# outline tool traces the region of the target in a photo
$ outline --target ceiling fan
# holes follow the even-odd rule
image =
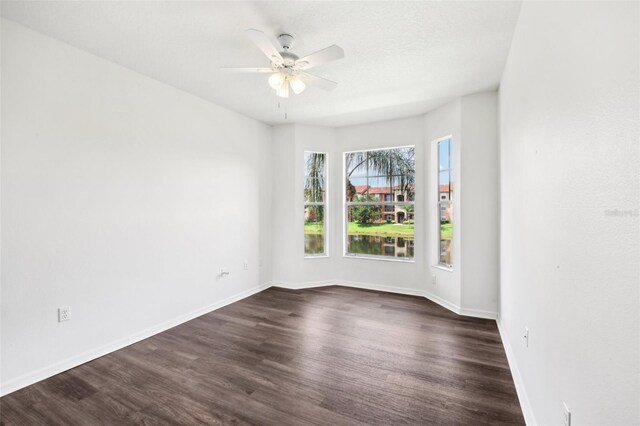
[[[337,83],[310,73],[307,70],[344,57],[344,50],[336,44],[300,58],[290,50],[294,42],[294,37],[288,34],[281,34],[276,38],[282,49],[277,48],[268,35],[261,31],[254,29],[250,29],[245,32],[257,47],[265,54],[270,61],[270,67],[254,68],[221,68],[221,71],[244,73],[272,73],[268,80],[270,86],[276,91],[276,95],[285,98],[289,96],[290,90],[297,95],[303,92],[307,84],[331,91],[337,87]]]

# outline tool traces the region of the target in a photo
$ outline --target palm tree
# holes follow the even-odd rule
[[[361,166],[366,165],[370,176],[384,176],[387,180],[390,188],[398,186],[400,190],[405,196],[405,200],[413,198],[413,194],[415,181],[415,147],[402,148],[383,150],[354,152],[346,154],[346,174],[347,198],[351,202],[356,193],[355,188],[350,179],[354,172]]]
[[[325,177],[325,154],[321,153],[307,152],[309,153],[305,153],[305,163],[306,168],[305,173],[305,199],[310,202],[322,202],[324,197]]]
[[[405,201],[413,198],[415,179],[415,147],[402,148],[383,150],[354,152],[346,154],[346,189],[348,201],[352,201],[357,191],[350,178],[359,167],[366,164],[370,175],[387,177],[390,187],[399,187],[401,192],[405,195]],[[322,153],[306,152],[305,157],[305,197],[308,202],[323,202],[325,182],[325,167],[326,155]]]

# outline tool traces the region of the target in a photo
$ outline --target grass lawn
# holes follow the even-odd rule
[[[363,225],[356,222],[350,222],[348,225],[348,233],[351,235],[381,235],[386,236],[409,237],[414,237],[414,225],[398,224],[393,223],[373,224],[369,224]]]
[[[323,233],[323,224],[321,223],[316,224],[314,223],[304,224],[304,232],[305,234],[314,235],[319,235]]]
[[[452,239],[452,226],[451,222],[446,224],[441,224],[441,238],[444,239]]]
[[[414,237],[414,225],[398,224],[393,223],[373,224],[362,225],[355,222],[349,222],[348,233],[351,235],[378,235],[387,236],[410,237]],[[311,235],[318,235],[323,233],[323,224],[305,224],[304,233]],[[452,239],[452,224],[441,224],[441,234],[443,239]]]

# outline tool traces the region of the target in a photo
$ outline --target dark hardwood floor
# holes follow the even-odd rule
[[[495,322],[459,316],[423,298],[333,286],[297,291],[272,288],[113,353],[8,395],[0,399],[0,424],[5,425],[96,425],[155,424],[368,425],[444,425],[525,424]]]

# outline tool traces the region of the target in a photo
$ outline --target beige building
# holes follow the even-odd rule
[[[357,196],[358,195],[369,195],[373,197],[374,201],[397,202],[401,202],[406,201],[406,191],[402,191],[399,186],[389,187],[374,187],[362,185],[355,186]],[[414,215],[413,211],[408,212],[405,206],[395,205],[385,205],[381,207],[381,217],[375,223],[391,222],[403,224],[406,220],[414,220]]]

